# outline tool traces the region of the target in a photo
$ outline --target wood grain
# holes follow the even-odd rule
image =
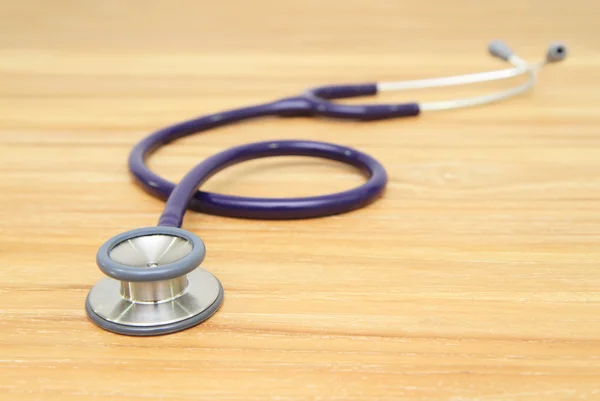
[[[390,0],[219,1],[24,1],[3,2],[0,12],[0,398],[8,400],[449,400],[600,400],[600,88],[600,3],[593,0],[564,1],[552,0],[484,2],[473,0],[402,2]],[[131,145],[156,128],[197,115],[273,99],[324,83],[406,79],[487,70],[502,65],[484,54],[488,39],[504,38],[527,59],[542,55],[548,42],[561,38],[572,48],[568,62],[545,69],[535,91],[513,100],[475,109],[426,114],[418,118],[366,124],[306,119],[263,119],[180,140],[151,159],[152,168],[175,181],[201,159],[233,145],[274,138],[302,138],[341,143],[370,153],[385,165],[391,180],[383,198],[368,208],[345,215],[298,222],[247,221],[188,213],[184,227],[203,236],[209,251],[205,267],[220,277],[227,296],[222,309],[205,324],[178,334],[152,338],[134,338],[105,333],[87,320],[82,306],[89,288],[102,277],[93,260],[102,241],[124,230],[154,224],[163,205],[132,184],[124,164]],[[364,179],[345,166],[302,158],[284,158],[243,164],[223,172],[208,183],[205,189],[234,194],[280,196],[325,193],[355,186]],[[499,89],[507,83],[381,97],[376,100],[441,99]]]

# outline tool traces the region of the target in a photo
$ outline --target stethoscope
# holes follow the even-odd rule
[[[566,46],[557,42],[548,48],[545,60],[531,64],[516,56],[503,42],[493,41],[489,46],[490,53],[512,64],[511,68],[487,72],[424,80],[325,86],[308,90],[302,94],[268,103],[203,116],[162,129],[145,138],[134,147],[129,157],[129,168],[136,181],[151,195],[167,201],[157,226],[136,229],[122,233],[106,241],[97,252],[97,265],[106,276],[92,288],[86,300],[86,311],[90,319],[103,329],[122,334],[144,336],[176,332],[197,325],[214,314],[223,302],[223,289],[218,279],[200,266],[205,257],[205,245],[198,236],[180,228],[186,209],[223,216],[258,219],[302,219],[345,213],[368,205],[381,195],[387,182],[385,167],[372,157],[355,149],[335,144],[302,140],[267,141],[233,147],[208,158],[189,171],[177,185],[157,175],[146,166],[145,160],[161,146],[185,136],[247,119],[269,116],[319,116],[350,120],[371,121],[399,117],[416,116],[425,111],[454,109],[491,103],[524,93],[533,87],[540,69],[548,63],[563,60],[567,54]],[[368,181],[357,188],[329,195],[298,198],[252,198],[199,191],[198,187],[218,171],[234,164],[253,159],[284,155],[307,156],[334,160],[354,166],[368,176]],[[381,92],[458,85],[506,79],[526,74],[528,80],[521,85],[499,92],[470,98],[422,103],[351,105],[336,104],[331,100],[377,94]]]

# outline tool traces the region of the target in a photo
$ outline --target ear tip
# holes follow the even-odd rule
[[[513,51],[501,40],[492,40],[488,46],[488,51],[492,56],[500,58],[506,61],[513,55]]]
[[[562,42],[556,41],[549,46],[547,51],[546,58],[548,62],[554,62],[563,60],[567,57],[568,49],[566,45]]]

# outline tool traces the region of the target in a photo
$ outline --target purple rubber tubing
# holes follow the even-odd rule
[[[274,102],[207,115],[164,128],[150,135],[134,146],[129,157],[129,168],[136,181],[150,194],[167,201],[158,226],[180,227],[187,208],[209,214],[240,218],[284,220],[319,217],[343,213],[366,206],[381,195],[387,183],[387,175],[382,165],[375,159],[359,151],[339,145],[303,140],[268,141],[238,146],[224,151],[206,159],[188,172],[177,186],[152,172],[145,164],[145,160],[160,147],[182,137],[248,119],[269,116],[293,117],[298,116],[318,116],[359,121],[371,121],[397,117],[417,116],[420,112],[418,103],[358,105],[344,105],[328,102],[333,99],[372,95],[377,93],[377,84],[359,84],[327,86],[312,89],[299,96],[279,100]],[[261,198],[232,196],[200,191],[198,187],[216,173],[231,165],[253,159],[286,155],[318,157],[342,162],[356,167],[369,177],[368,181],[359,187],[335,194],[300,198]]]

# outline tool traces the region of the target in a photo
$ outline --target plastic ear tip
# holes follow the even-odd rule
[[[547,53],[546,58],[548,62],[554,62],[564,60],[567,56],[568,50],[565,44],[561,42],[553,42],[549,47]]]
[[[500,58],[506,61],[513,55],[513,51],[503,42],[499,40],[492,40],[488,46],[489,52],[492,56]]]

